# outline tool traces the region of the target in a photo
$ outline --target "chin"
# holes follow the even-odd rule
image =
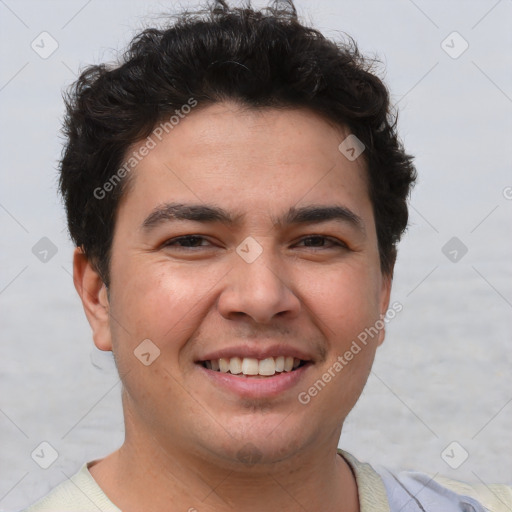
[[[219,436],[209,445],[209,451],[217,457],[225,462],[229,468],[240,470],[240,464],[250,467],[262,467],[265,471],[269,470],[268,465],[274,465],[279,462],[283,462],[300,452],[308,445],[310,441],[307,436],[303,425],[290,430],[289,425],[285,425],[284,417],[281,417],[279,422],[275,421],[268,423],[264,418],[260,419],[261,425],[256,424],[252,421],[248,423],[243,431],[224,433],[223,437],[224,441],[219,444]]]

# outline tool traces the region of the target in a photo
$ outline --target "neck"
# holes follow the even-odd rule
[[[239,510],[250,512],[286,510],[290,512],[302,512],[306,510],[321,510],[327,512],[360,512],[355,479],[347,462],[336,453],[336,443],[322,443],[297,452],[278,462],[266,463],[246,463],[222,460],[210,453],[202,453],[197,448],[178,443],[174,446],[163,446],[155,435],[148,435],[139,429],[133,430],[127,422],[125,442],[121,448],[90,468],[91,474],[112,502],[124,512],[144,510],[167,511],[171,502],[175,510],[206,512],[220,512]]]

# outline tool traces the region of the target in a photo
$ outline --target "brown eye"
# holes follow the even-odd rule
[[[204,241],[208,242],[207,239],[201,236],[193,235],[184,236],[168,240],[163,245],[163,247],[191,248],[205,247],[201,244],[201,242]]]
[[[313,248],[321,248],[319,249],[325,248],[342,247],[346,248],[348,246],[339,240],[324,236],[320,235],[311,235],[302,239],[299,243],[304,242],[306,247]]]

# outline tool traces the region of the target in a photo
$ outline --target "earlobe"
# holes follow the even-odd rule
[[[98,349],[105,351],[112,351],[112,345],[109,314],[109,302],[107,293],[107,289],[100,276],[91,263],[87,258],[81,248],[77,247],[74,252],[73,261],[73,279],[75,288],[80,296],[85,313],[92,330],[94,343]]]

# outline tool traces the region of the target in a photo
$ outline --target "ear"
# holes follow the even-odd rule
[[[383,319],[388,311],[390,300],[391,287],[392,281],[392,276],[387,274],[382,274],[382,281],[380,295],[380,310],[381,318]],[[384,341],[385,337],[385,324],[379,332],[377,343],[379,347]]]
[[[109,304],[106,287],[98,273],[83,252],[81,248],[77,247],[74,252],[73,259],[73,277],[74,285],[81,299],[86,316],[92,329],[94,342],[97,348],[104,351],[111,351],[112,347],[109,314]]]

